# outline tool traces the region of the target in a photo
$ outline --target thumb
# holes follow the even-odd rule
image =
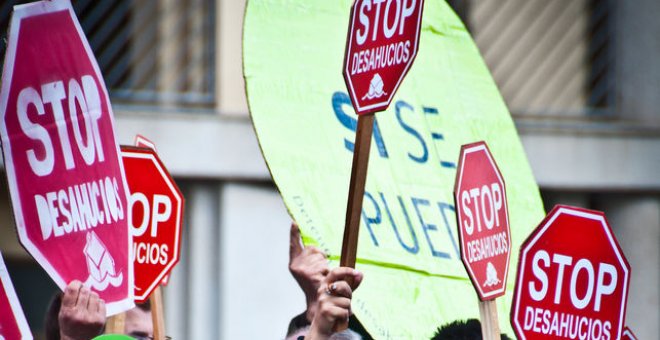
[[[288,258],[291,260],[301,254],[304,248],[303,246],[299,228],[296,222],[292,222],[290,232],[290,242],[289,253],[290,257]]]

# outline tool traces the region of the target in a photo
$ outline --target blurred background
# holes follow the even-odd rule
[[[186,214],[181,259],[164,291],[167,333],[175,339],[283,338],[290,318],[304,310],[304,297],[287,270],[290,219],[262,159],[248,113],[241,67],[241,34],[245,0],[122,0],[104,1],[82,0],[72,2],[100,65],[112,100],[119,143],[130,145],[138,132],[156,142],[159,153],[186,197]],[[632,275],[626,323],[642,339],[656,339],[660,331],[660,30],[660,3],[656,0],[621,1],[607,0],[457,0],[449,2],[469,28],[512,114],[548,210],[560,203],[604,211],[631,265]],[[0,246],[29,323],[39,340],[42,336],[42,322],[48,301],[57,288],[17,241],[6,181],[0,181]],[[12,6],[23,2],[9,0],[0,4],[0,55],[4,56],[5,40]]]

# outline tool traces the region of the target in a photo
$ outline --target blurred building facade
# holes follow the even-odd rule
[[[304,297],[287,271],[289,218],[262,159],[249,118],[241,67],[241,41],[244,0],[133,0],[103,1],[81,0],[73,3],[103,72],[112,97],[119,143],[130,145],[138,132],[155,141],[160,155],[186,196],[186,219],[181,260],[165,290],[167,333],[175,339],[283,338],[289,319],[304,309]],[[628,324],[641,339],[655,339],[660,332],[660,59],[659,1],[518,0],[500,1],[458,0],[449,2],[467,24],[512,113],[548,210],[557,202],[605,211],[633,270],[628,306]],[[32,328],[39,333],[46,302],[56,288],[20,246],[16,238],[7,188],[0,185],[0,245]],[[0,4],[0,26],[4,33],[14,1]]]

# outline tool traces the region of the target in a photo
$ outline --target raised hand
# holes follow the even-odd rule
[[[60,336],[61,340],[89,340],[101,334],[106,318],[106,309],[104,301],[100,299],[97,293],[93,292],[79,281],[74,280],[65,289],[60,310],[58,317],[60,328]]]
[[[302,243],[299,229],[295,221],[291,226],[290,236],[289,261],[289,270],[305,294],[307,306],[306,314],[308,321],[312,321],[317,308],[318,292],[319,288],[328,274],[329,270],[328,263],[325,253],[319,249],[313,246],[304,247]]]
[[[352,293],[359,285],[363,278],[363,274],[355,269],[347,267],[341,267],[331,270],[317,291],[319,297],[317,309],[308,334],[304,339],[311,340],[318,340],[327,339],[334,333],[347,327],[348,321],[351,314],[351,305]]]

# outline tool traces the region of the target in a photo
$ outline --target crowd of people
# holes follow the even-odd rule
[[[290,321],[286,335],[286,340],[356,340],[373,338],[351,310],[352,293],[358,288],[363,279],[363,275],[360,271],[346,267],[330,268],[326,254],[315,246],[303,246],[298,226],[293,222],[290,231],[289,260],[289,271],[302,289],[306,299],[306,309]],[[46,315],[45,326],[47,340],[89,340],[104,333],[106,321],[106,309],[104,301],[95,293],[78,281],[72,281],[64,291],[53,298]],[[140,340],[153,338],[153,329],[150,303],[138,305],[125,313],[124,334]],[[482,339],[480,322],[475,319],[464,321],[457,321],[439,328],[431,340],[467,340]],[[506,335],[502,334],[502,339],[509,339]]]

